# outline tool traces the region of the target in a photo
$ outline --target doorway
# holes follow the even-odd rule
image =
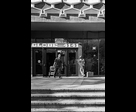
[[[68,52],[68,76],[77,76],[77,65],[76,61],[77,55],[77,50],[75,49],[69,49]]]
[[[64,76],[78,76],[78,66],[76,61],[78,53],[77,54],[77,49],[63,49],[65,48],[57,49],[59,48],[55,49],[51,49],[49,48],[47,49],[33,48],[33,60],[32,64],[33,76],[46,76],[44,77],[48,76],[50,68],[50,66],[52,66],[57,55],[57,52],[60,50],[65,54],[61,57],[62,61],[66,66],[65,65],[61,73],[63,77]]]
[[[52,67],[56,56],[56,50],[54,49],[47,49],[46,58],[46,76],[48,76],[50,68],[51,65]]]
[[[33,76],[42,76],[42,50],[37,48],[35,49],[33,49],[33,62],[34,60],[33,64],[34,62],[33,67]]]
[[[62,49],[64,48],[60,49],[57,49],[57,52],[61,51],[62,53],[63,51],[63,55],[61,55],[61,59],[63,63],[63,65],[66,65],[64,66],[63,67],[63,68],[61,72],[62,76],[67,76],[67,49]],[[57,57],[57,54],[56,55]]]

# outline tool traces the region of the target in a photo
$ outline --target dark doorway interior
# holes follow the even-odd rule
[[[69,71],[68,75],[71,76],[77,75],[76,74],[76,61],[75,63],[76,59],[76,54],[75,50],[71,50],[69,53],[69,58],[68,56],[69,61],[68,59],[69,63],[68,61],[69,65]]]
[[[41,76],[42,74],[42,50],[35,50],[35,59],[36,63],[35,61],[36,66],[36,70],[35,73],[36,71],[36,76]]]
[[[47,52],[46,57],[46,76],[48,76],[50,67],[51,66],[53,65],[56,55],[57,54],[53,51],[51,52]]]

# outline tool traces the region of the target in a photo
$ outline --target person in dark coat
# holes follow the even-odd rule
[[[55,78],[58,74],[59,78],[63,78],[61,76],[61,71],[63,68],[63,63],[61,59],[61,53],[59,53],[58,52],[57,57],[54,61],[54,65],[53,66],[55,67],[55,71],[54,76]]]

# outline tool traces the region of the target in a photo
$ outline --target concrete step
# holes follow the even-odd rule
[[[66,107],[64,108],[58,108],[60,109],[56,108],[57,109],[53,108],[47,108],[49,109],[45,108],[38,108],[40,109],[36,108],[31,108],[31,112],[78,112],[76,111],[85,112],[105,112],[105,107]]]
[[[94,93],[99,92],[105,92],[105,89],[63,89],[55,90],[51,89],[53,90],[49,89],[32,89],[31,92],[31,94],[51,94],[56,93],[69,92],[69,93],[72,92],[78,92],[76,93],[80,92],[78,93],[84,92],[88,93],[89,92],[96,92]]]
[[[75,92],[58,92],[60,93],[46,94],[31,94],[31,97],[43,97],[54,96],[58,97],[63,96],[61,97],[70,96],[86,96],[90,97],[95,96],[105,96],[105,93],[103,92],[77,92],[79,93]]]
[[[70,89],[66,89],[48,90],[44,89],[38,90],[38,89],[36,90],[31,90],[31,112],[56,112],[60,111],[60,112],[65,111],[76,112],[74,111],[91,112],[105,112],[105,89]]]
[[[31,106],[31,108],[50,108],[48,109],[53,108],[51,109],[55,108],[59,108],[57,109],[61,108],[72,107],[80,107],[78,108],[83,107],[105,107],[105,103],[99,104],[94,103],[92,104],[77,104],[79,103],[75,104],[77,103],[70,104],[66,104],[54,103],[50,104],[52,103],[42,104],[34,103],[36,104],[32,103]]]
[[[67,99],[58,99],[60,100],[50,101],[45,100],[47,101],[38,101],[40,100],[35,101],[31,101],[31,104],[57,104],[55,103],[62,104],[76,104],[74,103],[79,104],[105,104],[105,99],[99,99],[85,100],[81,100]]]
[[[63,100],[73,100],[71,99],[78,100],[85,100],[89,99],[87,100],[98,99],[105,99],[105,97],[99,96],[101,97],[97,96],[88,97],[82,96],[71,96],[65,97],[67,96],[63,97],[62,96],[60,97],[56,97],[50,96],[52,97],[47,96],[49,97],[31,97],[31,101],[38,101],[36,100],[41,101],[50,101]]]

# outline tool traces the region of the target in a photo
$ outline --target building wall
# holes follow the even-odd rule
[[[83,57],[86,61],[86,68],[85,66],[86,71],[92,71],[96,74],[95,75],[99,74],[100,75],[104,75],[105,73],[105,32],[74,32],[54,32],[48,31],[50,32],[44,31],[31,31],[31,43],[36,43],[34,42],[40,43],[38,42],[45,43],[53,43],[55,42],[55,38],[62,38],[66,39],[69,43],[76,43],[80,42],[82,46],[82,51]],[[96,47],[95,51],[94,49],[93,51],[93,47]],[[103,69],[103,71],[100,70]]]
[[[31,0],[31,20],[32,22],[45,21],[68,21],[66,20],[73,21],[81,21],[79,22],[86,21],[98,21],[105,22],[105,1],[103,0],[92,0],[63,0],[55,1],[57,0],[50,1],[52,0],[46,0],[46,2],[39,0],[41,1],[32,2]]]
[[[74,38],[72,39],[76,38],[74,39],[78,38],[76,39],[82,38],[80,39],[93,38],[105,38],[105,32],[103,31],[99,32],[95,32],[87,31],[89,32],[85,31],[87,32],[81,31],[82,32],[76,31],[55,31],[57,32],[53,31],[31,31],[31,38],[33,42],[35,38],[36,39],[37,39],[38,42],[38,39],[42,39],[42,41],[45,41],[43,39],[48,39],[46,38],[50,39],[53,38],[51,39],[58,38]]]

